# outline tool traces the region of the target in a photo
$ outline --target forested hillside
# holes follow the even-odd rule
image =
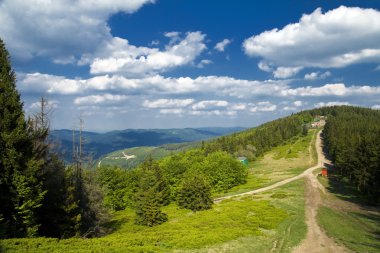
[[[239,127],[209,127],[207,128],[195,128],[173,129],[130,129],[114,131],[103,133],[99,133],[84,131],[82,131],[82,135],[84,143],[84,153],[93,159],[97,159],[106,154],[119,150],[133,147],[148,146],[158,146],[171,143],[178,143],[200,141],[243,130],[245,128]],[[73,132],[72,130],[55,130],[50,132],[50,139],[56,144],[56,151],[62,155],[65,161],[69,163],[72,162]],[[79,137],[79,130],[75,131],[75,135]]]
[[[324,135],[328,149],[328,153],[330,154],[336,168],[340,175],[345,178],[361,192],[377,202],[380,202],[380,111],[355,107],[344,106],[340,107],[325,108],[320,111],[329,116],[324,131]]]
[[[153,167],[164,176],[159,176],[161,182],[163,179],[168,188],[169,196],[168,201],[177,201],[180,206],[193,206],[197,202],[207,201],[213,193],[220,193],[225,192],[235,186],[245,183],[247,176],[247,168],[242,165],[236,158],[238,156],[245,156],[252,161],[259,157],[265,152],[298,136],[307,135],[307,125],[313,119],[314,111],[305,111],[300,113],[266,123],[258,127],[246,130],[242,132],[233,134],[229,136],[225,136],[206,142],[202,142],[201,147],[197,147],[186,151],[169,156],[158,161]],[[142,171],[146,171],[147,164],[145,163],[135,170],[128,171],[117,168],[107,167],[101,166],[98,170],[100,181],[105,193],[105,203],[111,208],[115,210],[121,210],[127,207],[133,207],[134,203],[134,192],[138,191],[139,186],[135,183]],[[200,185],[204,187],[197,192],[186,193]],[[206,189],[207,195],[201,195]],[[200,196],[198,199],[193,196]]]
[[[207,143],[203,142],[202,148],[207,154],[215,151],[224,151],[237,156],[245,156],[252,160],[260,156],[265,152],[274,147],[298,135],[306,135],[308,125],[313,119],[317,112],[313,110],[302,112],[266,123],[256,128],[252,128],[244,131],[227,136],[220,137],[213,141]]]

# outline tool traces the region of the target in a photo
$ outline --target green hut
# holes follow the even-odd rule
[[[248,159],[245,157],[239,157],[237,158],[243,165],[248,166]]]

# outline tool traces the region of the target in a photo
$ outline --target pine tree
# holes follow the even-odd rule
[[[61,237],[65,231],[66,224],[68,223],[68,217],[64,210],[64,206],[66,194],[65,165],[59,158],[57,154],[52,151],[53,147],[53,144],[49,142],[48,137],[50,130],[50,115],[52,111],[48,100],[44,97],[42,97],[39,104],[39,110],[33,114],[32,118],[29,118],[28,123],[28,130],[33,142],[33,151],[35,158],[41,162],[41,179],[43,186],[43,190],[46,191],[41,207],[37,210],[38,221],[41,225],[39,229],[39,235],[51,237]]]
[[[195,212],[198,211],[210,209],[212,207],[213,201],[211,195],[211,188],[202,175],[194,173],[188,173],[183,180],[179,190],[178,189],[177,202],[179,207],[189,209]]]
[[[136,218],[135,222],[138,224],[148,226],[152,226],[160,224],[167,220],[167,215],[161,211],[161,206],[169,203],[170,197],[170,193],[168,185],[165,180],[162,172],[158,164],[150,157],[147,161],[145,161],[141,167],[139,183],[138,184],[138,189],[135,195]]]
[[[0,204],[1,229],[6,237],[35,236],[39,227],[36,217],[36,210],[40,207],[45,193],[42,188],[42,185],[39,179],[41,161],[35,158],[33,152],[33,145],[27,130],[27,124],[24,117],[23,106],[18,92],[16,89],[16,78],[10,63],[10,57],[1,38],[0,41],[0,146]]]

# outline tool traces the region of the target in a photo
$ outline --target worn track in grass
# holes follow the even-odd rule
[[[321,130],[317,135],[316,142],[315,142],[317,153],[317,164],[314,166],[309,168],[302,173],[298,175],[281,181],[269,186],[251,191],[234,195],[222,197],[215,199],[214,202],[219,202],[228,199],[261,193],[270,190],[277,188],[294,181],[305,177],[306,185],[305,197],[306,201],[306,222],[308,229],[306,238],[301,243],[301,244],[294,249],[293,253],[302,253],[306,252],[310,253],[329,252],[333,253],[346,252],[350,251],[341,246],[337,245],[333,239],[328,237],[318,224],[316,217],[319,205],[321,204],[321,191],[324,195],[326,193],[325,189],[319,182],[313,173],[313,171],[324,166],[325,164],[329,164],[330,162],[325,156],[322,149]]]

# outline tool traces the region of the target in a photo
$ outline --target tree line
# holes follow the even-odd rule
[[[325,127],[323,131],[323,135],[328,148],[328,152],[331,157],[337,172],[342,178],[346,178],[355,188],[363,194],[369,197],[379,204],[380,200],[380,111],[357,107],[346,106],[334,107],[323,109],[323,113],[329,116]]]

